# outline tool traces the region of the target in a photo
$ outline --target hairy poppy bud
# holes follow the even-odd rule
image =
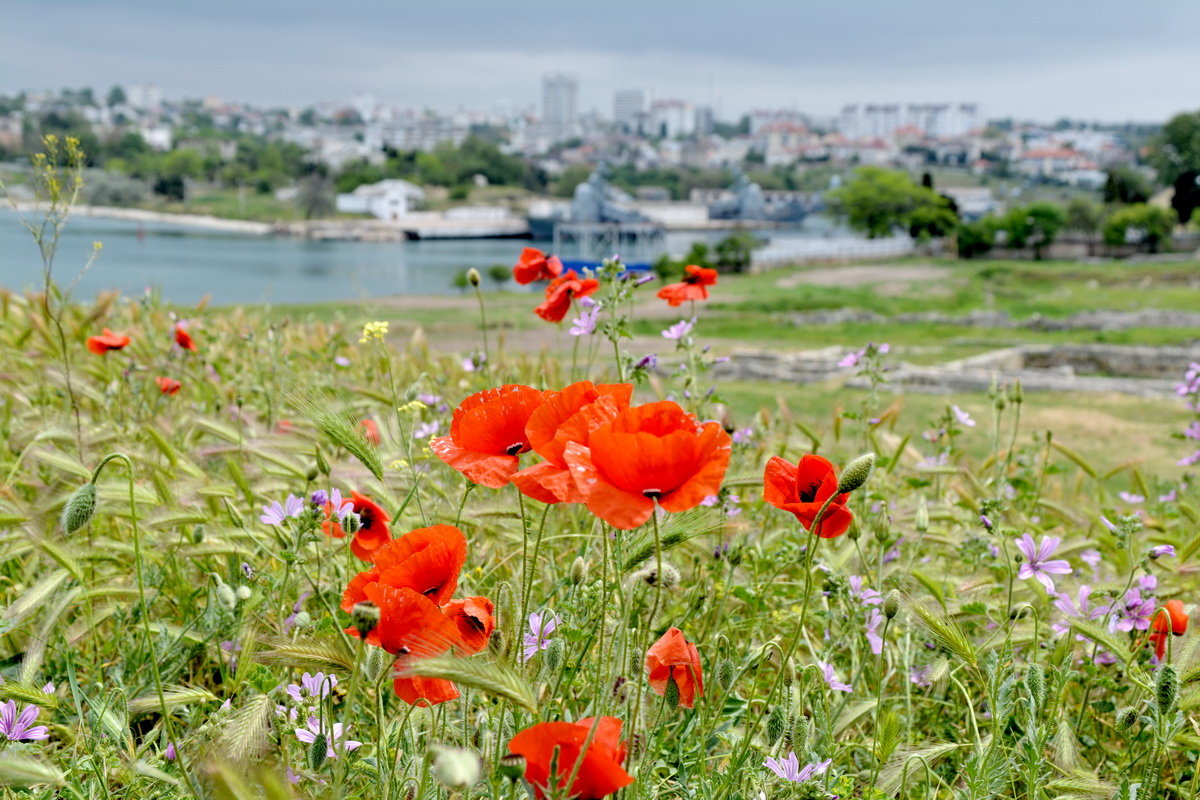
[[[678,708],[680,699],[680,689],[672,673],[668,678],[663,695],[666,707],[671,708]]]
[[[882,606],[883,612],[886,618],[890,620],[895,618],[899,612],[900,608],[900,594],[898,590],[893,589],[885,595]]]
[[[216,587],[216,595],[219,602],[227,608],[231,610],[235,609],[237,604],[237,598],[235,592],[227,584],[221,583]]]
[[[842,472],[837,489],[838,494],[852,492],[865,484],[872,474],[876,457],[872,451],[856,458],[846,465]]]
[[[550,671],[556,671],[561,663],[563,654],[563,645],[561,637],[556,637],[550,641],[545,654],[545,662]]]
[[[430,770],[435,779],[447,789],[464,789],[476,783],[480,779],[481,767],[479,757],[467,749],[453,747],[437,746],[432,748],[434,755]]]
[[[64,507],[61,518],[61,525],[65,532],[69,534],[73,533],[88,523],[94,514],[97,503],[96,485],[92,482],[88,482],[74,492],[68,500]]]
[[[1156,675],[1155,692],[1156,701],[1161,714],[1165,714],[1173,710],[1178,695],[1179,685],[1178,677],[1175,668],[1168,664],[1160,667]]]
[[[296,627],[302,629],[308,629],[312,624],[312,618],[308,611],[301,611],[296,613],[293,622]]]
[[[1035,709],[1040,709],[1044,706],[1046,690],[1044,670],[1040,664],[1031,664],[1028,668],[1026,674],[1026,686],[1029,692],[1030,698]]]
[[[775,705],[771,709],[768,715],[766,725],[766,738],[768,746],[773,746],[783,735],[786,722],[786,715],[782,705]]]
[[[524,774],[526,766],[526,759],[523,755],[510,753],[501,757],[498,762],[498,772],[503,776],[514,782],[520,779]]]
[[[355,512],[351,511],[345,515],[340,524],[346,535],[355,535],[361,528],[361,517]]]
[[[314,463],[315,464],[311,465],[306,473],[306,480],[310,482],[315,481],[320,473],[320,466]]]
[[[322,732],[316,734],[313,741],[310,745],[308,753],[308,761],[310,768],[315,771],[320,769],[325,762],[328,754],[328,743],[326,735]]]
[[[492,633],[488,640],[488,649],[493,653],[501,657],[506,656],[507,646],[507,640],[503,631],[497,627]]]
[[[351,621],[361,638],[365,640],[378,624],[381,616],[381,612],[377,605],[370,601],[363,601],[355,604],[351,611]]]
[[[587,579],[588,573],[588,563],[581,557],[577,557],[573,563],[570,575],[570,581],[572,585],[580,585]]]
[[[476,268],[470,268],[467,273],[467,277],[468,281],[472,287],[478,287],[481,282],[481,276],[479,272]]]
[[[716,674],[718,683],[724,690],[729,690],[734,683],[735,673],[734,665],[730,659],[725,658],[718,662]]]
[[[1137,722],[1138,718],[1138,714],[1135,707],[1127,706],[1120,709],[1116,716],[1117,727],[1122,730],[1131,730]]]
[[[389,666],[391,657],[386,651],[380,648],[373,647],[368,650],[367,656],[363,663],[363,670],[364,674],[371,683],[377,683]]]

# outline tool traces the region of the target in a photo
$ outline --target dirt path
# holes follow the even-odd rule
[[[907,284],[920,281],[939,282],[947,280],[952,272],[950,268],[927,264],[875,264],[852,266],[819,268],[794,272],[779,279],[776,283],[777,287],[790,289],[802,285],[831,286],[851,286],[876,285],[880,294],[892,294],[907,288]]]

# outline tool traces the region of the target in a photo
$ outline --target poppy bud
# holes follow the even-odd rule
[[[883,612],[886,618],[890,620],[895,618],[899,612],[900,608],[900,594],[898,590],[893,589],[885,595],[882,606]]]
[[[319,465],[314,463],[308,470],[306,473],[306,480],[309,482],[315,481],[320,473]]]
[[[363,670],[364,674],[371,683],[377,683],[389,666],[390,656],[384,649],[373,647],[369,649],[366,659],[363,661]]]
[[[510,753],[500,757],[498,764],[498,771],[501,776],[505,777],[514,782],[520,779],[524,774],[526,766],[526,759],[523,755]]]
[[[448,789],[464,789],[474,784],[479,780],[481,769],[478,756],[466,749],[454,747],[436,746],[432,763],[430,767],[430,772],[438,782]]]
[[[766,737],[768,746],[772,746],[782,737],[786,721],[786,717],[782,705],[775,705],[771,709],[768,715],[766,725]]]
[[[874,466],[876,457],[873,452],[869,452],[851,461],[843,470],[837,488],[837,493],[841,494],[851,492],[863,486],[871,476]]]
[[[319,447],[315,448],[315,459],[317,467],[321,474],[328,476],[331,471],[330,465]]]
[[[252,591],[249,586],[239,585],[235,592],[236,596],[239,601],[244,601],[249,600],[252,595]]]
[[[88,523],[94,514],[97,503],[96,487],[93,482],[88,482],[74,492],[68,500],[64,507],[61,518],[61,526],[67,534],[73,533]]]
[[[481,282],[481,276],[479,272],[476,268],[470,268],[467,273],[467,277],[468,281],[472,287],[478,287]]]
[[[545,654],[545,661],[548,668],[552,671],[556,671],[561,663],[563,654],[563,646],[561,637],[556,637],[550,641]]]
[[[1023,403],[1023,390],[1020,380],[1018,379],[1009,390],[1009,398],[1012,403],[1019,405]]]
[[[363,640],[373,631],[378,624],[381,616],[381,611],[375,603],[368,601],[363,601],[355,604],[351,611],[351,622]]]
[[[1040,709],[1044,706],[1046,689],[1045,680],[1045,674],[1043,668],[1038,664],[1031,664],[1026,673],[1026,686],[1029,692],[1030,698],[1035,709]]]
[[[673,674],[668,677],[663,696],[666,707],[671,708],[678,708],[680,700],[680,689]]]
[[[1117,727],[1123,730],[1131,730],[1137,722],[1138,716],[1137,710],[1130,705],[1119,710],[1116,716]]]
[[[326,735],[322,732],[316,734],[313,741],[310,745],[308,753],[308,761],[310,768],[315,771],[320,769],[325,762],[328,754],[328,744]]]
[[[205,531],[202,525],[196,525],[192,532],[192,540],[194,544],[200,544],[203,542],[205,535]]]
[[[237,598],[233,590],[227,584],[221,583],[216,587],[216,595],[219,602],[227,608],[231,610],[235,609],[237,604]]]
[[[729,690],[733,684],[735,676],[735,672],[732,660],[725,658],[718,662],[716,671],[718,684],[725,690]]]
[[[503,631],[497,628],[492,633],[488,641],[488,649],[498,656],[502,657],[506,654],[507,644],[507,640]]]
[[[1168,664],[1160,667],[1156,675],[1155,696],[1160,714],[1167,714],[1173,709],[1177,698],[1179,687],[1179,681],[1175,668]]]
[[[915,515],[915,527],[918,533],[924,534],[929,528],[929,513],[923,496],[919,501]]]
[[[312,619],[310,614],[306,611],[297,612],[293,620],[295,627],[302,629],[308,629],[312,624]]]
[[[350,512],[345,515],[340,524],[345,534],[350,535],[356,534],[361,528],[361,517],[355,512]]]
[[[577,557],[573,563],[570,575],[570,581],[572,585],[580,585],[587,579],[588,573],[588,563],[581,557]]]

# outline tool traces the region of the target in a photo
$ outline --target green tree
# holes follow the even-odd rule
[[[331,216],[335,209],[335,200],[333,183],[324,170],[314,170],[299,181],[296,201],[306,220]]]
[[[1157,252],[1163,244],[1168,243],[1175,226],[1177,218],[1171,210],[1145,204],[1137,204],[1122,208],[1113,213],[1104,224],[1103,237],[1105,244],[1116,246],[1132,242],[1146,244],[1152,252]]]
[[[1160,183],[1168,185],[1173,184],[1180,174],[1189,171],[1200,171],[1200,111],[1177,114],[1164,125],[1161,133],[1153,142],[1149,159],[1151,164],[1157,170]]]
[[[1050,246],[1066,223],[1067,216],[1065,211],[1055,204],[1042,201],[1012,208],[1004,217],[1003,228],[1007,233],[1009,246],[1016,248],[1033,247],[1035,260],[1041,260],[1046,248]]]
[[[109,91],[107,95],[106,102],[109,107],[113,107],[127,103],[127,95],[123,88],[119,85],[114,85]]]
[[[948,208],[945,199],[932,190],[914,183],[910,176],[903,172],[876,167],[859,167],[845,185],[827,193],[826,197],[835,216],[846,221],[851,228],[865,233],[870,239],[888,236],[898,229],[911,228],[914,235],[928,234],[933,230],[948,230],[954,227],[945,212]]]
[[[995,217],[989,215],[978,220],[961,225],[957,233],[957,245],[959,257],[969,259],[981,255],[991,250],[995,243],[996,236],[999,226],[999,220]]]
[[[1104,188],[1104,202],[1109,203],[1130,204],[1143,203],[1150,199],[1153,189],[1149,180],[1134,168],[1127,166],[1109,168]]]
[[[1084,197],[1076,196],[1070,201],[1066,209],[1066,216],[1065,229],[1091,234],[1099,229],[1103,216],[1102,208],[1096,203]]]
[[[489,279],[494,283],[497,288],[502,288],[512,277],[512,267],[501,263],[491,265],[487,268],[486,273]]]
[[[727,237],[719,241],[714,248],[716,265],[720,269],[739,273],[745,271],[751,265],[753,249],[758,246],[758,242],[751,233],[741,232]]]

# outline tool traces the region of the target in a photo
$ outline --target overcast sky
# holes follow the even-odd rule
[[[1200,108],[1200,1],[1177,0],[691,0],[202,0],[0,0],[0,91],[154,82],[170,97],[213,95],[263,105],[297,105],[369,92],[381,102],[449,110],[460,107],[492,108],[500,100],[523,108],[539,101],[541,75],[560,70],[578,76],[581,110],[597,109],[610,116],[613,90],[633,87],[716,106],[725,118],[759,107],[785,107],[828,116],[848,102],[978,101],[989,117],[1160,121],[1176,111]]]

